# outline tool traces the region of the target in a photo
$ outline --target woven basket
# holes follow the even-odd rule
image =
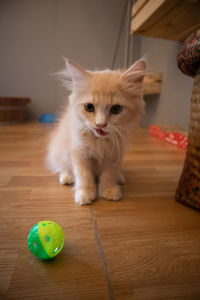
[[[179,182],[176,193],[175,200],[187,205],[200,210],[200,32],[195,33],[197,34],[192,34],[186,41],[180,50],[179,54],[177,58],[179,67],[182,71],[188,75],[195,76],[194,84],[193,89],[191,100],[191,110],[190,117],[189,134],[188,139],[189,141],[183,171],[181,176]],[[184,59],[184,54],[185,56],[185,62]]]

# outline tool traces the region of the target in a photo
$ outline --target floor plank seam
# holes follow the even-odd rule
[[[93,218],[94,229],[95,237],[99,253],[100,257],[104,270],[105,276],[106,276],[108,291],[110,300],[115,300],[115,297],[112,285],[112,282],[110,277],[110,273],[106,260],[102,243],[101,244],[101,240],[99,232],[97,225],[96,216],[94,212],[92,207],[90,207],[91,214],[92,220]]]

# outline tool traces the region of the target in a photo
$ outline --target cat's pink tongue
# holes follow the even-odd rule
[[[101,129],[96,129],[97,133],[102,136],[107,136],[105,135],[109,134]]]

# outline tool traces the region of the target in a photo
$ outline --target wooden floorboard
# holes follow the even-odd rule
[[[97,299],[172,300],[177,299],[200,300],[200,213],[174,201],[174,194],[182,168],[185,155],[185,151],[150,136],[147,129],[138,129],[133,136],[131,145],[125,157],[124,166],[124,173],[127,181],[123,187],[123,197],[121,201],[115,202],[99,199],[90,206],[81,207],[74,203],[72,186],[60,186],[57,176],[53,175],[46,169],[44,161],[48,136],[52,127],[37,123],[28,123],[20,125],[0,127],[0,263],[0,299],[6,300],[15,299]],[[53,261],[41,261],[31,255],[26,245],[27,236],[31,227],[39,221],[47,219],[54,220],[61,225],[65,233],[66,241],[62,251]]]

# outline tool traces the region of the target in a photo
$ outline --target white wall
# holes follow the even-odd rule
[[[190,109],[190,100],[192,91],[193,79],[190,77],[185,75],[178,69],[176,59],[181,43],[172,41],[142,37],[141,40],[141,56],[146,55],[149,69],[155,71],[163,72],[163,78],[162,91],[160,97],[145,97],[147,114],[145,119],[145,123],[148,124],[154,123],[162,125],[169,125],[178,126],[184,129],[188,128]]]
[[[0,0],[0,95],[5,96],[24,96],[31,97],[32,101],[30,108],[34,117],[38,117],[42,113],[48,113],[56,111],[63,101],[66,96],[66,92],[60,83],[56,82],[50,74],[59,70],[65,65],[62,56],[69,57],[89,69],[111,67],[111,63],[119,27],[119,22],[124,6],[124,1],[118,0],[11,0]],[[117,60],[116,67],[123,66],[123,38]]]
[[[32,101],[30,108],[32,117],[38,117],[43,113],[55,112],[61,105],[66,97],[67,93],[60,83],[55,81],[50,74],[61,69],[64,64],[62,56],[69,57],[89,69],[101,69],[111,67],[113,55],[125,1],[118,0],[0,0],[0,96],[20,96],[31,97]],[[170,124],[187,128],[189,116],[189,102],[192,86],[192,79],[180,73],[176,65],[176,56],[180,45],[176,42],[140,37],[132,37],[132,61],[145,54],[148,60],[149,69],[163,72],[163,85],[161,97],[146,97],[146,109],[145,124],[156,123],[160,125],[165,124]],[[125,29],[124,29],[117,60],[116,68],[124,66],[124,55]]]

